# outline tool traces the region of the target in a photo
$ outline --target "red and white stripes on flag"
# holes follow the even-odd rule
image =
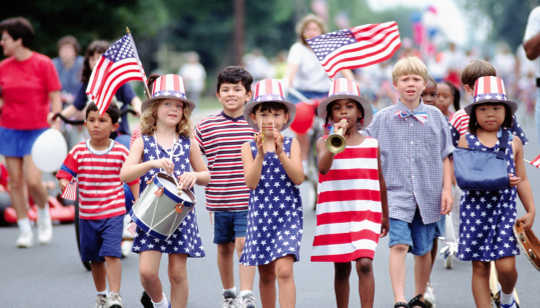
[[[539,154],[536,158],[531,161],[528,162],[533,166],[537,168],[540,168],[540,156]]]
[[[65,187],[64,191],[61,196],[63,199],[68,200],[75,201],[77,196],[77,183],[76,181],[72,181]]]
[[[321,35],[307,41],[330,78],[332,78],[341,70],[363,67],[382,62],[392,57],[395,52],[401,45],[400,36],[397,22],[393,21],[379,24],[368,24]]]
[[[100,58],[93,69],[86,91],[90,99],[95,102],[98,107],[100,114],[104,114],[108,107],[113,96],[120,87],[127,82],[137,80],[146,83],[146,76],[138,55],[132,36],[127,34],[111,45]]]

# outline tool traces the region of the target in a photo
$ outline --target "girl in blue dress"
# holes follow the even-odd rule
[[[497,152],[504,150],[510,184],[507,188],[496,190],[465,190],[460,202],[460,229],[458,251],[458,256],[461,260],[472,261],[473,272],[472,279],[472,288],[476,307],[491,307],[489,283],[490,261],[494,261],[502,290],[500,296],[502,308],[515,308],[517,305],[512,295],[517,279],[517,273],[515,265],[515,255],[519,254],[512,228],[516,221],[525,228],[530,228],[534,222],[535,208],[531,188],[526,174],[523,156],[523,145],[520,139],[514,137],[510,130],[512,126],[512,116],[517,108],[517,104],[507,99],[501,78],[489,76],[479,78],[476,83],[473,103],[464,108],[470,116],[469,131],[459,139],[458,146],[480,151]],[[527,213],[517,220],[516,203],[516,195],[518,195]],[[506,147],[501,144],[504,139],[508,140]]]
[[[246,241],[240,261],[243,265],[258,266],[260,277],[260,296],[263,307],[276,307],[276,277],[278,281],[280,307],[294,307],[296,294],[293,272],[293,263],[299,260],[300,243],[302,238],[303,219],[300,195],[297,186],[304,181],[299,144],[295,138],[283,138],[280,131],[288,127],[294,118],[295,106],[283,98],[280,81],[268,79],[256,83],[254,100],[246,106],[244,113],[246,119],[259,133],[253,141],[243,144],[242,155],[246,185],[251,189],[249,203]]]
[[[164,172],[178,178],[179,189],[192,189],[194,184],[207,185],[210,178],[208,171],[196,142],[191,139],[191,124],[189,118],[194,104],[186,99],[181,76],[169,74],[161,76],[150,76],[148,83],[152,93],[152,97],[143,103],[142,109],[141,130],[142,136],[136,140],[131,147],[129,155],[121,171],[122,180],[129,182],[141,177],[140,192],[144,191],[147,184],[158,172]],[[168,254],[168,270],[171,287],[171,307],[187,307],[188,287],[186,264],[187,257],[204,257],[204,253],[196,219],[195,211],[192,211],[168,239],[163,240],[153,236],[138,228],[133,245],[133,251],[140,254],[139,267],[141,282],[146,292],[150,297],[154,307],[169,307],[168,300],[164,294],[159,275],[159,266],[162,253]]]

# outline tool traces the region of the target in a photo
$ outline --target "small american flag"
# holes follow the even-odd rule
[[[537,168],[540,168],[540,156],[539,154],[536,158],[531,161],[529,161],[530,164]]]
[[[368,24],[321,35],[307,41],[330,78],[333,78],[341,69],[351,69],[363,67],[382,62],[390,58],[401,45],[399,31],[397,22],[393,21],[379,24]]]
[[[93,70],[85,93],[95,102],[99,110],[100,114],[104,114],[108,107],[113,96],[120,87],[127,82],[135,80],[139,80],[146,83],[146,75],[139,59],[135,45],[131,34],[127,34],[111,45],[100,58]]]
[[[75,181],[71,181],[66,187],[63,192],[61,197],[66,200],[70,200],[75,201],[77,196],[76,197],[77,191],[77,182]]]

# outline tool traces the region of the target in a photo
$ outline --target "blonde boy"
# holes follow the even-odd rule
[[[425,105],[420,98],[425,86],[428,74],[425,64],[415,56],[402,59],[395,64],[392,74],[393,84],[399,94],[399,100],[397,104],[387,107],[376,113],[373,120],[366,130],[368,134],[379,140],[382,168],[387,187],[390,224],[389,236],[390,256],[390,273],[394,297],[395,307],[424,307],[423,295],[430,275],[431,259],[430,251],[435,237],[435,226],[441,215],[450,212],[452,203],[451,186],[451,163],[448,156],[452,153],[453,149],[447,121],[441,112],[434,106]],[[405,279],[405,258],[409,250],[415,257],[415,297],[407,302],[404,295]]]

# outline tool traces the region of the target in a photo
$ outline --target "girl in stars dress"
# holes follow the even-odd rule
[[[164,172],[178,178],[179,189],[192,189],[194,184],[207,185],[210,176],[197,145],[191,138],[191,125],[189,117],[195,104],[186,99],[182,78],[177,75],[170,74],[159,76],[150,76],[148,83],[153,96],[142,104],[141,137],[136,140],[131,147],[129,156],[121,171],[121,176],[123,180],[128,182],[140,177],[141,181],[140,192],[144,191],[148,181],[158,172]],[[140,276],[142,285],[155,307],[168,307],[169,303],[163,291],[159,276],[159,266],[162,253],[168,254],[168,272],[171,285],[171,307],[187,307],[188,287],[186,264],[187,257],[204,257],[204,253],[194,210],[184,220],[170,238],[166,240],[159,239],[137,228],[137,232],[133,245],[133,251],[140,254],[139,263]]]
[[[284,99],[281,84],[278,80],[268,79],[257,82],[253,102],[246,105],[244,115],[249,124],[259,132],[254,141],[246,142],[241,150],[247,187],[251,189],[249,203],[246,241],[240,261],[243,265],[258,266],[260,277],[259,285],[262,307],[276,307],[276,277],[278,281],[280,307],[295,307],[296,293],[293,272],[293,263],[299,260],[300,243],[302,238],[303,218],[301,201],[297,185],[301,184],[304,178],[298,141],[293,138],[284,138],[279,131],[288,127],[294,118],[295,106]]]
[[[355,83],[344,78],[336,78],[331,85],[329,96],[318,105],[318,115],[325,120],[326,125],[333,124],[335,131],[342,129],[346,147],[339,153],[333,153],[326,146],[327,136],[320,137],[317,144],[319,176],[317,212],[317,224],[314,237],[311,261],[318,262],[333,262],[335,271],[334,284],[337,308],[349,307],[349,278],[351,271],[351,262],[354,261],[359,280],[358,289],[362,308],[373,307],[375,284],[372,263],[379,238],[385,236],[388,231],[388,208],[385,184],[381,167],[378,142],[375,138],[363,136],[359,131],[370,122],[372,115],[371,106],[361,95]]]
[[[459,138],[458,146],[481,151],[496,152],[504,150],[510,184],[507,188],[496,190],[465,190],[460,202],[460,229],[458,249],[458,256],[461,260],[472,261],[472,290],[477,307],[491,307],[489,283],[490,261],[494,261],[502,290],[500,294],[501,307],[506,308],[518,307],[512,295],[517,279],[517,273],[515,265],[515,255],[519,254],[512,228],[516,221],[516,196],[518,194],[527,213],[516,222],[530,229],[534,221],[535,209],[531,188],[526,174],[523,156],[523,146],[520,139],[514,137],[510,130],[512,126],[512,116],[517,108],[517,104],[507,99],[504,90],[504,85],[500,77],[480,77],[475,84],[475,93],[473,103],[464,108],[470,117],[469,132]],[[508,141],[505,147],[500,144],[506,137]]]

